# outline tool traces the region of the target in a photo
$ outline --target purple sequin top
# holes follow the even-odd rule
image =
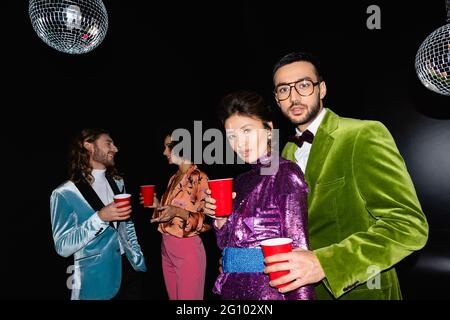
[[[220,230],[215,226],[218,247],[222,250],[226,247],[245,248],[258,248],[262,240],[277,237],[287,237],[293,239],[293,248],[309,249],[307,231],[307,186],[300,168],[293,162],[280,158],[279,169],[275,175],[261,175],[260,170],[263,165],[268,165],[270,158],[264,157],[252,166],[251,170],[236,177],[233,182],[233,188],[237,195],[233,202],[233,213]],[[309,300],[315,298],[314,286],[306,286],[285,294],[279,293],[277,289],[270,286],[268,276],[263,273],[237,272],[235,273],[221,273],[216,280],[213,292],[221,295],[223,299],[244,300]]]

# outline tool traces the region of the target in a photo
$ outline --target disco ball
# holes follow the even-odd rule
[[[450,95],[450,24],[447,24],[439,28],[429,35],[421,45],[416,55],[415,66],[417,74],[420,80],[425,87],[435,92],[445,95]]]
[[[89,52],[98,46],[103,40],[106,34],[108,27],[108,18],[106,8],[101,0],[29,0],[29,13],[33,28],[41,39],[51,47],[59,51],[71,54],[81,54]]]

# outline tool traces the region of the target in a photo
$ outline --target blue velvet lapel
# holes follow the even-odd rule
[[[104,206],[103,202],[101,200],[90,184],[84,179],[82,179],[78,182],[74,184],[92,208],[96,211],[100,211]],[[116,195],[121,193],[118,187],[113,178],[106,176],[106,178],[115,196]],[[114,224],[110,221],[110,226],[114,228]],[[120,222],[117,220],[117,229]]]

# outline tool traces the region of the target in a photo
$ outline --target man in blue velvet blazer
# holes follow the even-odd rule
[[[115,167],[114,157],[118,149],[114,144],[108,132],[102,129],[84,129],[75,141],[71,151],[70,168],[70,179],[52,192],[50,204],[52,229],[56,251],[63,257],[74,256],[73,274],[67,286],[72,290],[71,299],[140,299],[142,284],[142,272],[146,271],[145,259],[137,240],[134,224],[130,218],[131,206],[119,208],[113,201],[114,195],[125,192],[123,179],[119,176]]]

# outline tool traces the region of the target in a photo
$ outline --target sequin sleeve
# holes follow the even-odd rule
[[[276,182],[276,191],[281,218],[281,230],[283,237],[293,238],[293,247],[296,248],[300,247],[306,249],[310,248],[309,247],[307,224],[308,213],[307,212],[307,195],[308,189],[300,168],[295,163],[285,163],[281,168]]]
[[[228,245],[228,236],[230,232],[230,229],[232,225],[230,219],[232,219],[232,216],[229,216],[227,220],[224,224],[220,229],[217,227],[215,222],[214,221],[213,226],[215,230],[217,242],[217,245],[221,251],[222,250]]]
[[[277,186],[278,192],[278,199],[281,217],[281,229],[283,237],[293,238],[293,247],[298,248],[309,249],[307,221],[308,216],[307,209],[307,195],[308,189],[302,173],[300,169],[295,163],[284,165],[277,180],[281,184]],[[288,299],[296,299],[306,300],[315,299],[315,291],[313,286],[309,285],[293,291],[287,294]]]

